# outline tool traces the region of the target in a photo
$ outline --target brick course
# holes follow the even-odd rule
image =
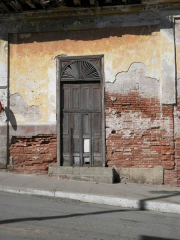
[[[12,163],[9,167],[11,171],[14,171],[24,173],[30,173],[47,174],[48,170],[48,166],[53,166],[57,161],[56,152],[57,142],[56,135],[40,135],[31,137],[17,136],[13,136],[11,140],[10,153],[10,159],[12,159]]]

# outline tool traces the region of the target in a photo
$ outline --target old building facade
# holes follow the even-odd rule
[[[58,174],[64,177],[68,177],[109,182],[113,182],[113,175],[106,179],[112,169],[117,180],[145,183],[180,185],[180,53],[180,1],[160,1],[136,1],[134,5],[122,0],[117,5],[113,5],[113,1],[90,1],[88,6],[63,5],[56,8],[43,10],[18,10],[5,13],[1,5],[0,24],[0,101],[5,105],[5,111],[0,113],[0,167],[18,172],[47,174],[48,170],[50,174]],[[103,6],[92,6],[98,3]],[[81,1],[73,1],[78,5]]]

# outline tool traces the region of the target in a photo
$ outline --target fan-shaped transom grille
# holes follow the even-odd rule
[[[66,65],[62,71],[61,78],[63,80],[87,80],[100,80],[100,74],[96,66],[90,62],[88,61],[74,61]]]

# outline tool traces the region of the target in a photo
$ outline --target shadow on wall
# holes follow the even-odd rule
[[[7,119],[7,121],[9,121],[12,127],[16,132],[17,129],[17,122],[15,116],[11,110],[12,109],[10,109],[6,107],[5,106],[5,111]]]
[[[132,35],[143,36],[152,35],[152,33],[161,31],[160,30],[159,25],[156,25],[152,26],[144,26],[132,27],[120,28],[122,27],[112,28],[114,27],[109,28],[89,29],[87,35],[87,30],[66,31],[62,32],[48,32],[21,34],[10,34],[9,36],[9,40],[10,44],[25,44],[37,42],[50,42],[69,39],[69,40],[82,41],[89,41],[113,37],[120,37],[124,35]]]

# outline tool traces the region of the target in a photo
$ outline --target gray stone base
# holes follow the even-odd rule
[[[0,127],[0,169],[6,169],[7,167],[7,124],[5,123],[6,124],[1,124]]]
[[[123,183],[129,182],[140,183],[155,184],[159,185],[163,184],[164,175],[163,172],[163,167],[161,166],[156,166],[158,167],[150,168],[115,168],[116,173],[115,176],[119,176],[120,180],[120,182],[125,182]]]
[[[48,174],[51,175],[55,176],[57,175],[62,178],[66,178],[74,180],[78,180],[94,182],[109,183],[111,183],[111,185],[114,181],[114,169],[105,167],[49,167]]]

